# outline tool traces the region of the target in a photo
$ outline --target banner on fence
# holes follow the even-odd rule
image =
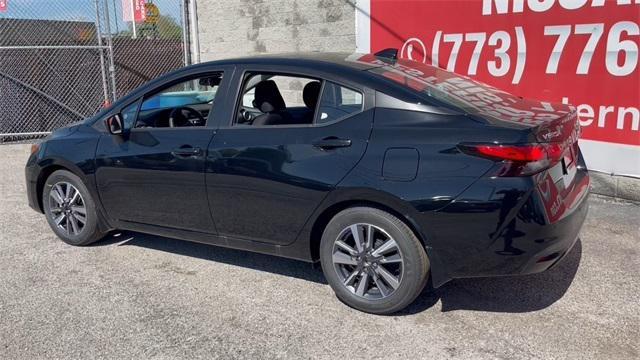
[[[123,18],[124,21],[132,21],[133,18],[135,22],[144,22],[146,18],[146,11],[145,6],[146,0],[122,0],[122,4]]]
[[[369,11],[369,16],[358,16],[358,43],[367,42],[372,52],[391,47],[399,49],[401,57],[431,64],[466,75],[521,96],[552,102],[568,103],[577,107],[582,127],[582,146],[589,167],[617,174],[640,176],[640,78],[638,66],[638,46],[640,35],[640,0],[466,0],[454,1],[432,0],[417,1],[359,0],[361,13]],[[369,22],[368,26],[362,26],[362,19]]]

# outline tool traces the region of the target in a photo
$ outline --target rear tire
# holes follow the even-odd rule
[[[105,234],[101,231],[95,202],[90,193],[80,178],[71,172],[64,170],[57,170],[47,178],[42,193],[42,203],[48,223],[56,235],[62,240],[70,245],[81,246],[90,244],[103,238]]]
[[[388,314],[401,310],[413,302],[423,289],[428,279],[430,265],[425,249],[413,232],[406,224],[395,216],[379,209],[364,207],[347,208],[333,217],[324,230],[320,247],[320,258],[323,271],[328,282],[340,300],[352,307],[365,312],[377,314]]]

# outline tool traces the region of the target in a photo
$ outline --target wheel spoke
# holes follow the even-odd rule
[[[66,199],[70,199],[73,187],[68,183],[66,183],[65,196]]]
[[[62,197],[56,188],[53,188],[50,192],[50,197],[53,198],[56,203],[60,206],[62,205],[64,201]]]
[[[65,217],[66,217],[64,213],[61,214],[57,217],[54,219],[54,223],[57,225],[61,225],[61,224]]]
[[[368,285],[369,279],[369,275],[367,272],[363,272],[359,283],[356,289],[356,295],[362,296],[366,293]]]
[[[344,281],[344,285],[346,286],[350,286],[354,281],[360,273],[361,272],[357,269],[355,269]]]
[[[71,228],[74,234],[78,234],[79,232],[79,227],[78,222],[74,215],[70,215],[69,218],[69,219],[71,223]]]
[[[87,224],[86,223],[86,217],[81,215],[82,214],[74,213],[73,212],[73,216],[83,225]]]
[[[58,207],[53,207],[55,208],[51,208],[51,212],[54,213],[58,213],[62,212],[62,208]]]
[[[79,196],[80,193],[76,189],[72,187],[73,196],[71,198],[69,202],[70,204],[74,204],[77,200]]]
[[[384,258],[380,259],[380,263],[384,264],[393,263],[401,263],[402,261],[402,259],[399,253],[397,253],[388,257],[382,257]]]
[[[61,184],[56,184],[55,186],[54,184],[54,189],[57,193],[59,197],[63,202],[65,197],[65,193],[64,191],[60,185]]]
[[[397,249],[397,245],[394,239],[389,239],[379,247],[373,251],[372,255],[375,256],[380,256],[393,250]]]
[[[64,227],[67,233],[70,234],[70,216],[66,216],[65,219],[66,217],[65,225]]]
[[[368,224],[367,226],[366,239],[365,243],[365,247],[367,250],[372,248],[374,239],[373,237],[374,235],[374,229],[372,225]]]
[[[378,275],[374,272],[373,280],[380,292],[383,297],[386,297],[390,292],[390,291],[386,285],[383,282]]]
[[[71,208],[72,212],[77,213],[84,215],[86,215],[86,208],[83,206],[79,206],[73,205],[75,206],[71,206]]]
[[[364,246],[363,239],[357,224],[355,224],[350,226],[350,229],[352,233],[358,252],[362,252],[364,250]]]
[[[340,240],[339,240],[335,242],[336,246],[350,254],[352,256],[353,256],[357,255],[357,251],[347,244]]]
[[[378,266],[375,270],[375,272],[387,282],[393,289],[397,289],[399,285],[399,282],[397,278],[381,266]]]
[[[335,252],[332,257],[334,264],[355,265],[353,266],[357,265],[357,261],[355,259],[348,255],[342,252]]]

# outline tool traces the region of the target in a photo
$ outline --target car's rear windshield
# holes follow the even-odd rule
[[[490,86],[460,75],[432,66],[413,61],[399,59],[396,63],[368,69],[368,71],[382,76],[408,88],[437,104],[442,105],[467,113],[474,113],[486,111],[486,107],[497,102],[502,102],[507,98],[515,98],[515,96]]]

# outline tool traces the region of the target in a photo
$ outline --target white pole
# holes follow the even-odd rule
[[[189,18],[187,13],[188,9],[188,0],[183,0],[179,2],[180,6],[182,23],[182,42],[184,61],[184,66],[187,66],[191,64],[190,44],[189,39],[188,30],[189,32],[190,27],[188,23],[188,18]]]
[[[137,38],[137,34],[135,18],[135,8],[134,1],[138,1],[136,0],[131,0],[131,19],[132,21],[133,37],[131,38],[135,39]]]
[[[189,9],[188,9],[190,25],[190,33],[191,55],[191,59],[193,64],[200,63],[200,49],[199,42],[197,10],[196,0],[190,0],[189,3]]]

